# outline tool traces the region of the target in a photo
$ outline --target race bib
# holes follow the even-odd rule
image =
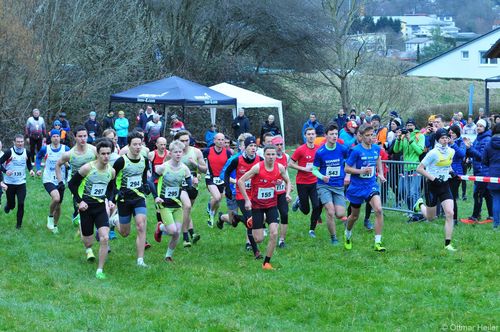
[[[220,185],[224,184],[224,181],[219,177],[214,177],[213,180],[212,180],[215,185]]]
[[[246,182],[245,180],[245,188],[246,190],[250,190],[251,188],[251,180],[247,180]]]
[[[106,184],[93,184],[90,191],[90,196],[95,197],[100,197],[104,196],[106,192],[107,186]]]
[[[372,178],[375,174],[375,167],[373,166],[368,167],[370,168],[370,173],[368,174],[360,174],[360,178]]]
[[[285,182],[282,182],[276,185],[276,191],[282,192],[280,191],[285,191]]]
[[[257,198],[263,200],[275,198],[274,197],[275,188],[259,188]]]
[[[172,199],[177,198],[179,197],[179,193],[180,189],[179,187],[166,187],[164,191],[164,197]]]
[[[23,166],[23,168],[19,168],[17,167],[12,170],[12,174],[11,177],[21,177],[25,176],[25,170]]]
[[[127,188],[130,189],[134,189],[139,188],[142,184],[142,177],[139,175],[135,176],[133,176],[128,178],[127,181]]]
[[[340,176],[340,166],[330,166],[326,168],[326,176],[332,177],[336,177]]]

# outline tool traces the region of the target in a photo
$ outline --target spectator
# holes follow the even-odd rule
[[[366,114],[366,122],[371,123],[372,119],[372,118],[374,115],[374,114],[371,108],[367,108],[365,112]]]
[[[29,139],[30,151],[29,158],[30,156],[30,162],[34,162],[34,157],[42,147],[42,145],[47,134],[47,129],[43,117],[40,116],[40,111],[35,108],[32,112],[32,116],[28,118],[25,128],[25,136]]]
[[[358,127],[357,123],[353,120],[349,120],[346,125],[341,131],[339,137],[344,141],[344,145],[348,148],[350,148],[356,141],[356,130]]]
[[[404,170],[402,164],[396,163],[389,163],[388,180],[388,184],[392,190],[395,196],[394,206],[399,208],[403,197],[403,193],[399,185],[399,174],[403,174]],[[394,147],[398,137],[402,135],[401,125],[397,118],[391,121],[391,130],[388,135],[387,147],[387,152],[389,156],[389,160],[394,161],[402,161],[402,152],[394,152]]]
[[[377,138],[378,144],[382,145],[385,148],[387,140],[387,135],[388,131],[386,127],[380,127],[381,121],[380,116],[378,115],[373,115],[371,118],[371,125],[374,129],[374,134],[375,134]]]
[[[462,129],[466,124],[467,122],[463,117],[463,113],[459,111],[457,114],[458,118],[459,122],[460,121]]]
[[[71,131],[70,123],[69,122],[66,118],[66,116],[67,116],[65,112],[61,112],[59,116],[59,120],[61,123],[61,128],[64,130],[68,133]]]
[[[205,139],[207,146],[207,147],[211,147],[214,143],[214,138],[217,133],[218,133],[217,128],[218,127],[214,124],[212,124],[205,134]]]
[[[499,116],[498,114],[494,116],[493,126],[499,123],[500,123],[500,114]]]
[[[500,123],[496,123],[493,128],[493,135],[489,144],[484,149],[482,158],[482,162],[485,166],[489,168],[489,175],[493,177],[500,177]],[[493,229],[498,231],[500,224],[500,184],[496,183],[489,183],[488,188],[490,192],[492,197],[493,211]]]
[[[399,122],[401,127],[405,126],[402,120],[397,111],[393,110],[389,113],[390,119],[387,125],[388,128],[390,126],[390,122],[395,119]]]
[[[104,117],[103,122],[103,130],[110,129],[114,129],[114,124],[115,120],[114,111],[112,110],[108,110],[108,112],[106,116]]]
[[[143,128],[145,131],[146,132],[147,132],[146,129],[147,124],[153,120],[153,116],[156,114],[151,106],[147,106],[146,111],[139,114],[139,127]]]
[[[435,137],[435,132],[439,129],[444,128],[444,117],[442,114],[439,114],[435,115],[432,123],[432,127],[430,127],[429,135],[426,136],[426,142],[425,146],[427,151],[429,151],[433,149],[435,145],[436,142]]]
[[[238,136],[244,133],[250,132],[250,126],[249,119],[245,116],[245,112],[244,109],[239,109],[238,112],[238,116],[233,119],[232,126],[234,134],[234,137],[240,137]]]
[[[487,117],[485,116],[485,112],[483,108],[479,108],[478,112],[478,116],[475,120],[474,122],[477,124],[477,122],[481,119],[485,119],[483,120],[487,121]]]
[[[96,139],[100,137],[102,131],[101,130],[101,126],[96,119],[96,112],[93,111],[89,113],[89,119],[84,123],[84,127],[87,129],[88,133],[87,143],[93,143]]]
[[[420,197],[421,177],[416,175],[416,169],[420,162],[420,157],[423,153],[425,148],[425,138],[420,132],[416,130],[416,124],[413,119],[409,119],[406,124],[406,130],[402,130],[401,135],[397,138],[393,150],[396,153],[402,152],[403,161],[410,163],[405,165],[404,176],[402,184],[402,191],[406,193],[407,201],[407,206],[409,210],[413,210],[413,206]],[[418,215],[413,215],[409,221],[416,221],[420,219]]]
[[[156,114],[154,114],[151,121],[149,121],[146,125],[145,131],[146,137],[146,146],[150,149],[148,150],[153,151],[156,147],[156,141],[162,134],[164,129],[164,125],[163,124],[160,120],[160,115]]]
[[[348,120],[347,116],[344,111],[342,107],[338,112],[337,117],[332,121],[335,122],[337,124],[338,128],[344,128]]]
[[[473,166],[473,174],[476,176],[489,176],[489,169],[487,165],[482,164],[482,157],[485,149],[491,141],[491,131],[488,130],[486,119],[479,119],[476,124],[478,134],[476,140],[472,143],[469,139],[465,138],[464,141],[467,147],[467,156],[471,157]],[[487,186],[488,184],[484,182],[474,182],[474,206],[472,215],[466,222],[471,223],[475,223],[479,220],[482,207],[483,198],[485,198],[489,217],[493,216],[492,205],[492,198]]]
[[[139,110],[138,108],[136,119],[136,128],[143,128],[139,125],[141,124],[141,119],[143,112],[144,114],[144,109],[140,108]]]
[[[118,117],[115,121],[114,128],[116,131],[118,139],[118,144],[120,148],[122,148],[128,144],[127,141],[128,130],[129,126],[129,122],[125,115],[124,111],[119,111],[118,113]]]
[[[306,143],[306,138],[305,133],[308,128],[312,128],[316,130],[316,135],[323,136],[324,136],[324,130],[323,125],[316,119],[316,115],[314,112],[310,113],[309,120],[305,122],[302,128],[302,133],[304,144]]]
[[[353,109],[351,109],[349,118],[350,120],[354,120],[359,127],[361,124],[361,122],[360,117],[356,115],[356,111],[353,107]]]
[[[366,113],[362,111],[359,116],[359,125],[360,125],[364,124],[368,122],[367,120]]]
[[[463,134],[473,141],[474,141],[476,136],[477,136],[477,127],[473,120],[473,117],[470,115],[466,124],[463,128]]]
[[[64,129],[61,128],[61,123],[59,120],[55,120],[53,124],[53,129],[59,130],[60,134],[60,143],[65,145],[69,146],[69,142],[68,138],[67,133]],[[47,137],[50,139],[50,138],[48,135]]]
[[[171,121],[171,124],[170,133],[173,137],[178,131],[182,130],[184,130],[186,129],[184,123],[177,118],[179,117],[175,114],[171,116],[172,123]]]
[[[265,133],[271,133],[273,137],[274,136],[281,135],[281,132],[279,128],[275,122],[275,119],[273,115],[269,115],[267,121],[264,122],[261,128],[260,135],[260,140],[261,144],[263,141],[263,137]]]
[[[386,148],[389,152],[390,155],[390,148],[396,137],[396,130],[399,129],[400,129],[401,123],[396,119],[395,119],[390,122],[390,129],[387,134],[386,144]]]
[[[457,225],[458,218],[457,211],[458,210],[457,203],[459,199],[459,190],[461,182],[462,182],[458,175],[464,175],[465,171],[463,167],[463,163],[465,158],[466,152],[466,146],[461,136],[461,130],[459,124],[455,124],[449,127],[450,140],[449,144],[452,149],[456,151],[453,157],[451,166],[453,171],[456,176],[452,176],[449,180],[449,183],[454,203],[454,216],[453,214],[454,225]]]

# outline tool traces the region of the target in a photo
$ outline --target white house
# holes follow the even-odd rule
[[[434,15],[427,15],[418,14],[414,15],[392,16],[386,16],[389,18],[401,20],[401,33],[405,39],[412,39],[416,37],[431,37],[434,30],[439,29],[441,30],[441,35],[448,37],[452,37],[459,32],[459,28],[456,27],[452,17],[448,16],[438,17]],[[372,16],[375,23],[382,17],[380,16]]]
[[[405,44],[405,48],[406,52],[410,52],[416,53],[418,49],[422,50],[424,47],[429,46],[433,43],[433,40],[429,38],[425,37],[417,37],[406,41]]]
[[[408,70],[403,73],[409,76],[434,77],[445,78],[480,79],[484,79],[500,75],[500,67],[498,58],[485,58],[484,55],[500,38],[500,27],[472,40],[435,57]]]

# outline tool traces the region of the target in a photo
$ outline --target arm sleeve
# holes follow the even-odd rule
[[[147,183],[147,175],[149,168],[149,159],[145,158],[145,166],[142,176],[142,183],[145,184]]]
[[[113,165],[113,169],[115,170],[116,174],[117,174],[123,169],[125,164],[124,157],[122,156],[117,159]]]
[[[312,170],[312,174],[316,176],[318,179],[322,179],[323,177],[323,176],[320,172],[318,167],[317,166],[313,166]]]
[[[2,157],[0,157],[0,165],[2,165],[11,157],[12,151],[10,148],[9,150],[8,150],[4,153]]]
[[[114,196],[115,190],[115,182],[116,181],[113,180],[109,181],[106,191],[106,197],[107,197],[109,201],[115,202],[115,194]]]
[[[31,162],[32,158],[32,154],[31,153],[27,151],[26,156],[27,154],[26,165],[29,171],[33,170],[33,166]]]
[[[230,160],[229,164],[226,163],[223,170],[224,177],[224,182],[226,186],[226,190],[229,188],[230,191],[230,175],[236,168],[238,164],[238,158],[234,158]],[[226,166],[227,164],[227,168]]]
[[[75,200],[78,204],[82,201],[82,197],[79,196],[78,189],[83,179],[82,175],[78,172],[76,172],[71,178],[71,179],[68,184],[68,187],[73,195],[73,196]]]
[[[35,160],[36,169],[37,171],[41,169],[41,162],[45,155],[47,151],[47,147],[45,144],[38,152],[36,156],[36,162]]]

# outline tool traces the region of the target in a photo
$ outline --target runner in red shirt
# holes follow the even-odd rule
[[[288,225],[288,216],[289,208],[288,203],[286,199],[286,190],[284,181],[279,181],[276,187],[276,192],[278,196],[278,210],[280,214],[280,236],[278,244],[278,248],[285,248],[285,242]],[[278,135],[272,139],[272,144],[276,146],[276,154],[277,152],[276,162],[284,166],[287,170],[290,158],[288,154],[283,151],[284,147],[284,142],[282,137]]]
[[[305,130],[306,143],[298,147],[292,156],[289,166],[297,170],[296,180],[298,195],[292,206],[292,211],[296,211],[300,208],[301,212],[306,215],[309,214],[310,210],[309,200],[311,201],[312,209],[310,220],[310,227],[309,234],[312,238],[316,238],[315,230],[317,223],[320,218],[322,208],[318,198],[316,187],[317,178],[312,172],[313,163],[315,154],[319,147],[314,144],[316,137],[316,133],[314,128],[309,128]]]
[[[263,269],[268,270],[272,270],[273,268],[270,262],[273,253],[277,243],[278,229],[278,216],[276,186],[280,180],[285,182],[286,194],[286,201],[291,201],[290,193],[291,189],[291,184],[285,167],[276,162],[276,147],[271,145],[264,148],[264,160],[255,165],[237,181],[240,191],[244,198],[246,210],[252,210],[252,218],[253,220],[252,231],[254,239],[258,243],[262,242],[264,238],[263,232],[264,214],[266,217],[266,221],[269,225],[270,237],[263,265]],[[251,197],[250,199],[245,189],[245,182],[251,179]]]

